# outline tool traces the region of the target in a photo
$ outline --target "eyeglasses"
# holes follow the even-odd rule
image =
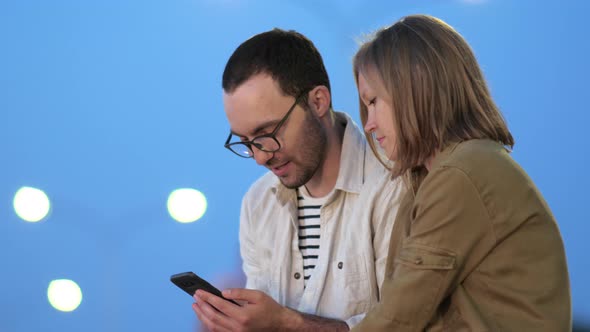
[[[232,138],[233,134],[231,131],[224,145],[224,147],[228,149],[237,155],[244,158],[252,158],[254,154],[253,153],[252,146],[253,146],[262,151],[267,152],[277,152],[281,147],[280,143],[275,137],[278,131],[285,122],[305,94],[305,91],[298,96],[293,104],[285,115],[276,126],[272,133],[258,136],[254,138],[250,141],[230,142]]]

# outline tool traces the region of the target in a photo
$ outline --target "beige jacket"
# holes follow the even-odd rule
[[[353,331],[519,331],[571,331],[571,298],[564,246],[555,220],[548,206],[531,180],[500,144],[487,140],[471,140],[448,147],[435,158],[431,170],[415,193],[408,192],[401,203],[392,234],[381,301]]]
[[[305,288],[303,274],[303,257],[299,249],[298,226],[298,207],[296,191],[283,186],[275,175],[269,172],[253,185],[243,199],[240,224],[240,246],[244,271],[247,278],[246,288],[262,290],[279,303],[302,312],[345,321],[350,326],[354,326],[379,299],[379,287],[382,283],[388,254],[389,240],[401,195],[399,183],[390,181],[387,171],[375,157],[366,143],[363,133],[346,113],[336,113],[339,118],[347,121],[343,141],[340,164],[335,189],[321,209],[321,235],[318,261]]]

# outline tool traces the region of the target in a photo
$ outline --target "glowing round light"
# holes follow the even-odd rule
[[[82,293],[80,288],[74,281],[66,279],[58,279],[50,282],[47,292],[48,299],[51,306],[60,311],[70,312],[78,308],[82,300]]]
[[[199,190],[188,188],[181,188],[173,191],[168,197],[167,204],[168,211],[172,218],[179,222],[184,223],[194,222],[203,216],[207,208],[207,202],[205,197]]]
[[[30,187],[21,187],[16,193],[14,197],[13,204],[16,214],[25,221],[32,222],[37,222],[46,217],[50,209],[50,202],[48,197],[42,190]]]

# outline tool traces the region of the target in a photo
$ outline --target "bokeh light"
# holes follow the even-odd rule
[[[46,217],[50,209],[50,202],[48,196],[40,189],[29,187],[21,187],[16,193],[14,197],[13,204],[16,213],[19,217],[28,222],[37,222]]]
[[[201,218],[204,214],[207,208],[207,201],[204,195],[198,190],[190,188],[182,188],[173,191],[168,197],[167,206],[169,213],[173,219],[181,223],[188,223],[193,222]]]
[[[78,308],[82,300],[82,292],[79,286],[74,281],[66,279],[58,279],[50,282],[47,292],[48,299],[51,306],[60,311],[70,312]]]

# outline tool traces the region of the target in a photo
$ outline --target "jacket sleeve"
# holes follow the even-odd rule
[[[353,331],[423,331],[434,316],[440,304],[454,289],[467,274],[481,261],[494,245],[495,239],[489,215],[477,189],[467,175],[461,170],[454,168],[441,168],[430,174],[422,184],[417,193],[411,212],[403,215],[411,219],[400,250],[392,257],[387,258],[393,266],[390,275],[386,275],[382,288],[382,298],[379,304],[369,312],[364,320]],[[398,218],[397,222],[407,222]]]

